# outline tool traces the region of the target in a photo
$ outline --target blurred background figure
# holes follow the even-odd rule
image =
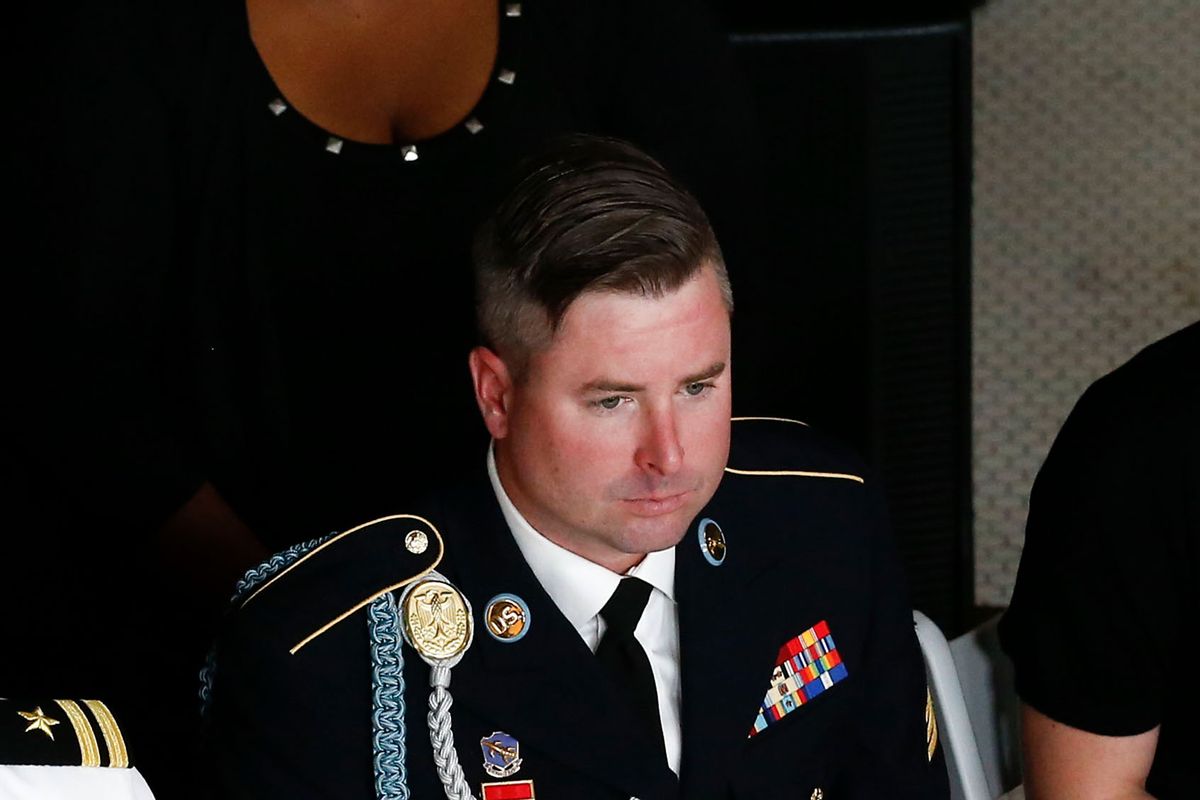
[[[1025,542],[1012,601],[1000,624],[1001,640],[1015,665],[1017,691],[1023,702],[1023,747],[1026,796],[1031,799],[1064,797],[1193,798],[1200,783],[1195,722],[1200,700],[1189,652],[1200,611],[1200,352],[1200,322],[1155,343],[1087,390],[1067,419],[1034,483]]]

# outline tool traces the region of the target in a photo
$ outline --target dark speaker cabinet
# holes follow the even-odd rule
[[[738,330],[751,340],[740,352],[754,352],[752,367],[739,363],[739,410],[764,409],[802,419],[851,441],[885,481],[893,524],[908,573],[913,602],[952,636],[970,624],[973,599],[970,457],[970,16],[932,24],[823,30],[758,30],[731,34],[736,58],[757,111],[765,164],[759,225],[763,238],[747,293],[739,295],[739,311],[756,317]]]

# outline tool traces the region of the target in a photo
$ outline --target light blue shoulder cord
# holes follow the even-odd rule
[[[371,603],[368,612],[372,667],[373,700],[372,721],[376,794],[379,800],[409,800],[405,763],[405,715],[402,641],[399,630],[399,617],[394,598],[388,593]],[[335,533],[293,546],[275,555],[248,571],[237,584],[230,603],[236,603],[261,583],[296,562],[299,558],[336,534]],[[211,703],[217,661],[215,647],[210,649],[200,675],[201,716],[206,715]]]
[[[371,603],[368,610],[372,665],[373,701],[372,715],[375,786],[378,800],[408,800],[409,794],[405,764],[406,760],[403,644],[400,629],[400,620],[394,597],[391,593],[386,593]]]

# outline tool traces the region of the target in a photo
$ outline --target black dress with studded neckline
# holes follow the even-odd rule
[[[276,87],[250,40],[243,2],[232,0],[215,6],[174,7],[138,24],[145,36],[130,67],[144,83],[134,101],[159,130],[122,138],[110,158],[127,157],[146,191],[104,212],[135,223],[147,235],[127,240],[136,257],[111,249],[95,269],[84,343],[86,368],[105,375],[113,353],[121,353],[121,381],[101,383],[90,412],[98,417],[133,418],[115,426],[89,425],[83,443],[121,464],[104,472],[113,494],[150,523],[167,515],[208,479],[270,547],[278,547],[399,508],[482,454],[486,436],[474,406],[465,359],[474,339],[469,253],[472,231],[516,161],[549,136],[577,130],[628,137],[657,155],[695,189],[720,226],[723,210],[743,201],[749,154],[744,112],[713,22],[689,3],[500,2],[500,45],[489,85],[476,107],[456,127],[430,140],[373,146],[340,138],[307,120]],[[127,285],[138,285],[137,327],[107,324],[127,316]]]

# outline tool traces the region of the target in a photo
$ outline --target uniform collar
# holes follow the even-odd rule
[[[487,471],[495,496],[518,549],[541,585],[564,616],[581,635],[615,591],[622,576],[588,560],[556,544],[534,529],[512,502],[502,484],[496,468],[493,442],[487,452]],[[669,549],[650,553],[626,574],[645,580],[674,603],[675,565],[675,549]]]

